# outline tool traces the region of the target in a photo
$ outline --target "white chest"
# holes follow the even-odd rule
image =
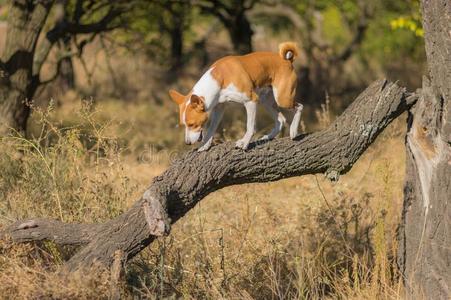
[[[205,103],[207,109],[211,107],[217,100],[219,95],[220,87],[218,83],[214,78],[211,73],[212,69],[208,69],[203,75],[195,85],[193,88],[192,93],[196,95],[204,97]]]

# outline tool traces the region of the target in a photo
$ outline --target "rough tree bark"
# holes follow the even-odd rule
[[[38,38],[54,1],[38,1],[34,4],[24,0],[21,1],[17,0],[12,2],[8,15],[7,37],[4,51],[1,58],[0,71],[0,136],[5,135],[11,128],[24,131],[31,107],[26,103],[30,101],[37,87],[36,81],[33,78],[32,70],[34,54]]]
[[[410,113],[408,133],[406,138],[407,156],[407,163],[403,217],[400,231],[399,264],[404,274],[407,291],[407,297],[413,299],[449,299],[451,295],[451,213],[449,202],[451,196],[451,3],[447,0],[422,0],[423,23],[429,72],[429,78],[425,77],[423,81],[423,88],[418,102]]]
[[[255,144],[248,152],[233,148],[235,143],[229,142],[215,146],[207,152],[191,151],[175,162],[162,175],[155,178],[142,197],[128,211],[104,224],[88,225],[58,223],[58,234],[54,233],[50,224],[41,219],[15,222],[3,231],[0,235],[8,235],[18,242],[47,239],[63,244],[86,244],[65,264],[70,271],[91,266],[97,262],[109,268],[114,260],[114,253],[121,250],[125,261],[131,258],[152,242],[155,237],[169,232],[170,223],[176,222],[209,193],[226,186],[244,183],[273,181],[289,177],[323,172],[330,179],[337,180],[340,174],[346,173],[378,135],[388,124],[411,106],[416,100],[416,94],[408,95],[403,88],[384,80],[378,80],[363,92],[332,125],[322,131],[303,136],[295,141],[285,138],[277,139],[264,144]],[[70,237],[77,228],[82,228],[79,233],[75,233],[71,242]]]

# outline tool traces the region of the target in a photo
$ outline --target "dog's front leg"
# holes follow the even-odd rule
[[[246,132],[242,139],[238,140],[236,143],[236,147],[246,150],[248,147],[253,135],[255,132],[256,115],[257,105],[256,101],[249,101],[244,103],[244,105],[246,109],[247,119],[247,125]]]
[[[224,109],[222,104],[217,105],[219,106],[214,107],[210,115],[210,119],[209,126],[208,126],[206,134],[203,139],[201,147],[196,150],[199,152],[208,150],[211,147],[214,135],[221,120],[223,116]]]

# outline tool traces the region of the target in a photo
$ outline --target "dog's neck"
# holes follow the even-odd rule
[[[218,95],[221,87],[214,77],[213,77],[211,73],[213,68],[209,68],[194,86],[192,90],[192,94],[194,94],[200,97],[203,97],[205,103],[205,109],[208,113],[211,109],[218,104],[219,99]]]

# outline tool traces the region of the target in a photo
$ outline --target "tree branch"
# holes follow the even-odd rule
[[[74,20],[75,22],[79,23],[80,20],[84,13],[83,2],[82,0],[77,0],[76,5],[75,3]]]
[[[119,250],[124,252],[125,260],[130,259],[153,241],[155,237],[169,232],[170,223],[174,223],[184,215],[209,193],[227,186],[245,183],[276,181],[284,178],[309,174],[323,173],[332,180],[337,180],[340,174],[346,173],[388,124],[413,105],[417,98],[414,94],[405,94],[405,89],[385,80],[380,80],[375,82],[360,95],[332,125],[322,131],[302,136],[294,141],[287,138],[280,138],[264,144],[254,143],[248,151],[235,149],[233,141],[214,146],[207,152],[190,151],[174,163],[161,175],[155,178],[142,197],[125,213],[94,229],[89,234],[91,241],[67,262],[66,267],[70,271],[91,266],[97,262],[109,268],[114,260],[114,253]],[[27,231],[28,241],[35,238]],[[8,227],[3,234],[11,233],[12,229]],[[51,234],[48,239],[55,240]],[[17,225],[12,227],[17,230]]]
[[[99,21],[87,24],[81,24],[80,20],[86,12],[83,8],[82,1],[77,1],[73,18],[74,21],[70,21],[66,11],[67,9],[67,1],[59,1],[56,5],[56,22],[52,29],[47,32],[45,37],[42,41],[39,48],[36,53],[33,63],[33,74],[32,78],[34,86],[45,85],[57,78],[59,71],[59,67],[60,59],[58,62],[55,74],[47,80],[40,82],[40,72],[44,63],[47,59],[55,43],[60,39],[71,36],[75,36],[78,34],[82,34],[93,33],[93,36],[98,33],[113,30],[119,26],[110,24],[123,13],[123,9],[112,6],[106,14]],[[91,14],[108,4],[108,2],[100,3],[98,7],[90,11]],[[85,44],[78,45],[80,54],[81,56],[82,49]],[[92,38],[87,40],[85,41],[92,41]]]
[[[300,32],[305,31],[307,27],[304,20],[301,17],[298,12],[297,12],[290,6],[282,3],[278,3],[274,5],[262,5],[250,12],[251,16],[265,15],[272,16],[279,16],[288,19],[295,28],[295,32]]]
[[[34,78],[39,80],[39,75],[42,67],[55,43],[64,36],[64,28],[66,16],[66,9],[67,1],[58,1],[55,5],[55,9],[56,13],[55,20],[56,18],[55,24],[52,29],[48,31],[45,35],[45,37],[40,44],[34,56],[33,62],[32,73]],[[35,83],[38,84],[38,82]]]
[[[201,10],[202,13],[215,15],[218,19],[220,19],[223,24],[226,24],[231,21],[229,21],[231,15],[223,4],[217,1],[209,1],[205,2],[201,1],[194,1],[193,4],[198,6]],[[212,4],[212,6],[210,5],[208,4]],[[220,10],[222,9],[223,11]]]
[[[20,243],[34,241],[50,240],[60,245],[81,245],[86,244],[91,241],[97,230],[103,226],[102,224],[68,224],[56,220],[36,219],[28,219],[30,220],[16,222],[8,226],[4,232],[0,232],[0,237],[7,235],[16,242]]]
[[[43,86],[48,84],[54,81],[59,76],[61,71],[61,67],[62,61],[66,58],[74,56],[78,54],[79,53],[73,52],[68,52],[59,56],[58,60],[57,60],[54,74],[45,80],[42,80],[38,77],[34,77],[37,82],[37,83],[39,86]]]
[[[100,33],[98,32],[113,30],[119,26],[111,26],[112,21],[119,16],[120,16],[123,11],[121,9],[117,9],[111,8],[105,16],[100,20],[96,22],[87,24],[76,23],[72,22],[68,22],[65,26],[65,31],[70,34],[77,34],[96,33]]]

